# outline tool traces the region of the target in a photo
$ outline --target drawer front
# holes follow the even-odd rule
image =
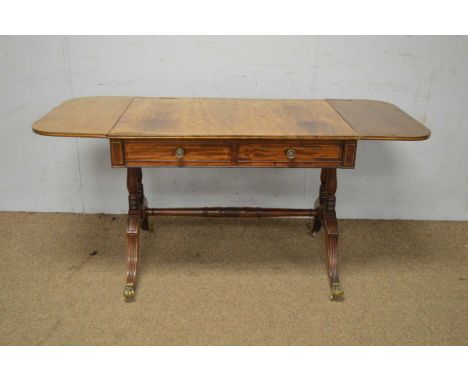
[[[238,159],[240,161],[247,161],[260,162],[264,161],[285,162],[303,162],[326,161],[341,161],[342,155],[342,145],[338,144],[320,144],[308,145],[298,144],[294,145],[276,144],[265,145],[259,144],[246,144],[244,145],[240,145]]]
[[[142,142],[125,142],[124,150],[125,160],[133,162],[186,162],[209,162],[213,161],[218,162],[230,161],[230,147],[227,145],[213,144],[181,143],[178,145],[168,143]]]

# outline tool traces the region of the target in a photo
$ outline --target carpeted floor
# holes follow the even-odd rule
[[[468,345],[468,222],[342,220],[339,253],[341,277],[345,290],[345,301],[330,302],[322,235],[312,239],[302,219],[241,219],[153,218],[154,232],[142,234],[141,263],[136,301],[126,304],[122,297],[126,267],[125,216],[41,213],[0,213],[0,251],[2,290],[0,297],[0,345],[313,345]]]

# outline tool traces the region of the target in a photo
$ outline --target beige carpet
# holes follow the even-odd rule
[[[126,304],[121,295],[125,278],[125,216],[33,213],[0,213],[0,250],[2,290],[0,294],[0,345],[7,345],[229,345],[362,345],[367,344],[390,345],[468,344],[468,222],[438,222],[342,220],[339,253],[341,277],[345,290],[345,301],[330,302],[322,234],[314,239],[307,232],[304,219],[241,219],[153,218],[154,233],[143,233],[140,274],[136,301]]]

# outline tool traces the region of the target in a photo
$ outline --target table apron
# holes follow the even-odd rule
[[[110,139],[111,167],[274,167],[297,168],[354,168],[355,163],[357,140],[320,140],[312,141],[290,140],[255,140],[241,141],[223,140],[215,141],[143,139]]]

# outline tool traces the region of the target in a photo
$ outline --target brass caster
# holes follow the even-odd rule
[[[124,297],[126,301],[132,300],[135,295],[135,289],[133,285],[134,284],[126,284],[123,294]]]
[[[344,294],[344,290],[340,282],[336,282],[338,283],[331,283],[331,300],[336,300],[342,298]]]

